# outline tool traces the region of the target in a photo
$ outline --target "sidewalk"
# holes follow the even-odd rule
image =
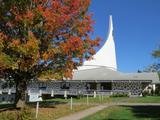
[[[95,113],[98,112],[98,111],[110,106],[111,105],[98,105],[98,106],[87,109],[79,112],[74,113],[70,115],[57,119],[58,120],[79,120],[87,116]]]

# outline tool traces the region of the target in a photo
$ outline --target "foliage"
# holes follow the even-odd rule
[[[160,84],[156,84],[156,86],[155,95],[156,95],[160,96]]]
[[[160,59],[160,46],[158,49],[153,51],[152,56],[153,56],[158,59]],[[157,71],[156,71],[158,74],[160,79],[160,64],[158,62],[157,64]]]
[[[19,72],[19,71],[26,72],[34,74],[43,72],[47,70],[51,70],[54,75],[59,77],[62,79],[63,77],[70,78],[72,77],[72,70],[77,68],[76,67],[82,64],[83,59],[89,59],[95,52],[93,48],[94,46],[98,46],[99,39],[91,40],[89,35],[93,30],[91,25],[95,22],[91,18],[91,14],[86,13],[91,0],[66,0],[62,1],[56,0],[40,0],[42,1],[34,0],[15,0],[5,1],[5,0],[0,2],[0,21],[1,19],[0,28],[0,64],[1,70],[8,68],[9,70]]]
[[[127,93],[117,93],[110,96],[111,97],[129,97]]]
[[[16,83],[17,91],[20,90],[26,90],[26,85],[28,80],[35,78],[37,78],[46,72],[53,75],[51,76],[56,79],[72,78],[72,71],[82,64],[83,60],[87,59],[91,59],[93,54],[95,54],[94,47],[98,47],[100,39],[98,38],[93,40],[89,37],[93,32],[93,26],[94,22],[91,18],[92,14],[88,13],[87,11],[90,4],[90,0],[29,0],[0,0],[0,76],[10,81],[14,81]],[[19,91],[18,95],[22,93],[22,91]]]
[[[156,58],[160,58],[160,46],[159,49],[153,51],[152,56],[154,56]]]
[[[142,94],[143,97],[150,96],[152,94],[148,92],[150,91],[143,91]]]
[[[160,64],[153,63],[155,64],[152,64],[147,67],[142,71],[144,72],[156,72],[160,71]]]

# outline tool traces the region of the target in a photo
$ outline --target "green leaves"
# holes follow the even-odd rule
[[[160,58],[160,48],[159,50],[155,50],[152,54],[152,56],[154,56],[156,58]]]

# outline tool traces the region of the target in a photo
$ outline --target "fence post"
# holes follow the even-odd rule
[[[96,91],[94,91],[94,98],[96,98]]]
[[[38,112],[39,106],[39,102],[37,102],[36,109],[36,120],[38,117]]]
[[[101,94],[99,94],[99,100],[101,104]]]
[[[65,89],[64,94],[64,98],[67,99],[67,91]]]
[[[51,97],[54,97],[54,91],[52,89],[51,93]]]
[[[87,105],[89,105],[89,101],[88,94],[87,95]]]
[[[72,111],[73,107],[73,101],[71,96],[70,108]]]

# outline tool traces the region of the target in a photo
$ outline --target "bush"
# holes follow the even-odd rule
[[[111,97],[129,97],[127,93],[117,93],[110,96]]]
[[[155,95],[160,96],[160,84],[157,84],[156,86]]]
[[[147,91],[143,91],[142,94],[143,98],[144,97],[152,95]]]

